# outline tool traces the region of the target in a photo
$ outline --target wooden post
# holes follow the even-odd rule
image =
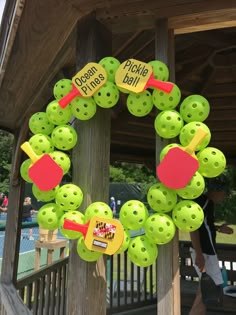
[[[169,243],[163,246],[159,246],[159,253],[157,267],[157,297],[158,301],[157,310],[157,315],[180,315],[181,311],[180,292],[179,266],[178,235],[178,229],[174,239],[171,243]],[[174,63],[175,65],[174,52],[174,32],[168,28],[168,19],[159,19],[156,24],[155,53],[155,59],[162,61],[167,64],[170,71],[170,76],[169,81],[174,82],[175,80],[175,70]],[[160,150],[170,142],[159,137],[156,137],[156,162],[159,163]]]
[[[97,107],[96,115],[90,120],[86,121],[76,121],[74,126],[78,135],[78,143],[73,152],[73,182],[81,187],[84,195],[84,200],[81,208],[81,212],[85,210],[87,206],[96,201],[108,202],[109,192],[109,172],[110,150],[110,110]],[[106,315],[106,259],[103,255],[98,262],[85,262],[78,256],[76,248],[78,241],[71,241],[70,247],[67,295],[67,310],[66,314],[75,315],[86,315],[91,314],[102,315]],[[78,27],[77,68],[78,70],[85,66],[89,61],[97,62],[103,57],[111,55],[111,40],[110,33],[92,17],[88,17],[79,23]]]

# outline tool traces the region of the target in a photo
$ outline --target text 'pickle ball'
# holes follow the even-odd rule
[[[51,135],[52,142],[57,149],[64,151],[70,150],[76,145],[77,141],[77,134],[73,127],[66,125],[62,126],[57,126],[53,131]]]
[[[58,228],[59,226],[59,222],[61,215],[62,217],[62,212],[59,208],[55,203],[48,203],[41,207],[38,212],[37,218],[39,226],[45,229],[52,230],[54,230]]]
[[[65,184],[58,189],[55,198],[56,204],[62,209],[65,211],[75,210],[78,209],[81,204],[83,200],[83,195],[82,191],[79,186],[72,184]]]
[[[54,85],[53,92],[54,96],[56,100],[59,100],[68,94],[72,89],[72,81],[69,79],[61,79]]]
[[[148,217],[148,211],[145,205],[141,202],[137,200],[129,200],[123,204],[120,210],[119,216],[120,220],[124,227],[130,230],[136,230],[141,229],[144,225]]]
[[[138,236],[134,238],[133,238],[130,243],[128,249],[128,256],[131,261],[132,262],[138,266],[143,267],[147,267],[151,265],[156,261],[158,254],[158,252],[157,245],[152,242],[145,236]]]
[[[165,244],[169,242],[173,239],[176,230],[175,225],[172,219],[169,215],[156,213],[156,214],[151,215],[147,220],[144,227],[146,236],[153,242],[156,244],[160,244],[161,245]]]
[[[164,110],[166,111],[161,111],[156,117],[154,123],[154,125],[156,132],[160,137],[168,139],[178,136],[183,126],[183,120],[181,116],[177,111],[173,110]]]
[[[46,113],[44,112],[37,112],[30,117],[29,122],[29,127],[30,131],[34,134],[39,134],[50,135],[54,128],[55,127],[53,123],[49,121],[49,120]]]
[[[90,250],[85,245],[83,236],[81,236],[78,241],[77,244],[77,252],[80,258],[85,261],[89,262],[93,262],[98,260],[102,255],[102,253]]]
[[[173,209],[177,202],[177,195],[175,191],[167,187],[161,183],[159,183],[152,185],[149,189],[147,195],[147,200],[150,207],[155,211],[156,211],[160,213],[165,213],[170,211]]]
[[[216,177],[223,173],[224,170],[226,166],[226,160],[225,156],[222,151],[216,148],[212,147],[208,147],[204,149],[197,153],[197,157],[199,162],[199,173],[208,178]]]
[[[207,125],[201,122],[191,122],[184,125],[184,126],[181,130],[179,137],[180,142],[182,146],[186,147],[191,141],[195,135],[195,134],[199,128],[200,128],[207,132],[208,134],[197,147],[196,150],[197,151],[204,149],[209,143],[211,138],[211,134],[210,130]]]
[[[197,121],[202,122],[207,119],[208,116],[210,111],[210,107],[209,103],[206,98],[200,95],[190,95],[184,99],[180,106],[180,113],[184,121],[188,123],[189,122]]]
[[[85,213],[85,222],[87,223],[92,217],[97,216],[102,218],[106,218],[110,219],[114,216],[113,215],[111,208],[107,204],[103,202],[98,201],[92,203],[86,208]]]
[[[176,226],[181,230],[185,232],[192,232],[196,230],[202,225],[204,218],[204,214],[202,209],[200,205],[197,203],[191,200],[184,200],[177,203],[172,212],[172,218]]]
[[[181,94],[180,90],[177,85],[174,84],[172,91],[169,93],[167,93],[159,89],[155,89],[153,90],[152,99],[155,106],[157,108],[160,110],[172,110],[177,107],[177,106],[179,103],[181,98]]]
[[[60,231],[63,236],[69,239],[77,239],[82,235],[80,232],[64,229],[63,226],[65,219],[67,219],[79,224],[83,224],[85,223],[84,216],[80,211],[69,211],[65,213],[64,213],[62,217],[60,218],[59,225]]]
[[[137,94],[133,93],[130,93],[127,99],[127,107],[129,112],[133,115],[139,117],[143,117],[149,114],[151,111],[153,107],[152,97],[150,92],[148,91],[144,91],[142,92]]]

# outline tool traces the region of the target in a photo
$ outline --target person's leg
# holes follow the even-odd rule
[[[202,298],[200,286],[199,285],[197,292],[194,302],[190,311],[189,315],[206,315],[206,305],[203,303]]]

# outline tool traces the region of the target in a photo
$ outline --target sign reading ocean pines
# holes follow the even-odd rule
[[[148,80],[151,75],[153,71],[152,67],[149,65],[143,62],[133,59],[128,59],[120,65],[116,73],[115,79],[117,86],[118,86],[127,90],[131,92],[138,93],[142,92],[144,89]]]
[[[169,82],[165,82],[158,80],[154,78],[153,70],[151,65],[134,59],[128,59],[120,65],[116,73],[115,78],[116,83],[119,87],[124,89],[130,92],[136,93],[140,93],[146,89],[151,86],[159,89],[169,94],[173,88],[174,84]]]
[[[79,91],[81,95],[82,96],[86,98],[90,97],[99,89],[105,84],[107,79],[107,75],[105,70],[100,64],[94,63],[89,63],[72,78],[72,82]]]

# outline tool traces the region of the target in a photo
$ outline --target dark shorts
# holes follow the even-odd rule
[[[22,222],[32,222],[32,217],[23,217],[22,220]]]

